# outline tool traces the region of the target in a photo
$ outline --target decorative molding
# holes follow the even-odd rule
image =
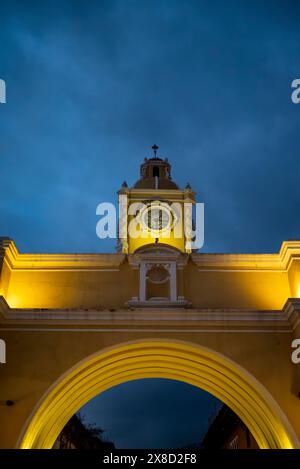
[[[167,245],[159,244],[160,245],[150,244],[139,249],[133,254],[128,255],[128,261],[132,268],[137,269],[139,266],[140,262],[144,261],[148,263],[158,263],[160,264],[165,262],[176,261],[177,267],[182,268],[187,264],[189,257],[187,254],[183,253],[177,249]]]
[[[290,323],[294,331],[296,328],[300,323],[300,299],[298,298],[291,298],[286,301],[286,302],[283,308],[283,312],[287,319]]]
[[[189,302],[188,301],[184,299],[180,299],[173,301],[170,300],[166,298],[151,298],[151,299],[143,301],[141,301],[137,299],[133,299],[128,302],[128,306],[135,309],[147,309],[152,308],[150,309],[157,308],[159,312],[162,309],[169,308],[167,309],[180,308],[185,308],[189,306]]]
[[[11,269],[22,270],[79,270],[83,269],[90,270],[100,270],[104,268],[111,270],[118,268],[126,260],[126,254],[119,253],[109,254],[85,254],[40,254],[20,253],[12,240],[8,238],[0,238],[0,267],[4,259]],[[279,253],[269,254],[234,254],[192,253],[190,256],[178,253],[177,256],[180,256],[178,268],[180,268],[186,264],[189,258],[195,263],[200,271],[222,271],[226,272],[239,271],[282,271],[286,272],[294,259],[300,259],[300,240],[284,241],[281,246]],[[128,256],[128,261],[133,267],[142,252],[138,252]],[[160,245],[160,249],[166,248]],[[149,256],[155,257],[155,253]],[[174,257],[176,251],[173,249]],[[171,251],[173,247],[168,247]]]
[[[81,310],[45,309],[12,309],[0,295],[0,322],[2,326],[2,330],[7,329],[22,330],[25,325],[35,327],[41,325],[52,327],[58,326],[67,328],[71,328],[77,325],[84,330],[91,327],[103,327],[103,329],[132,331],[151,326],[155,330],[190,330],[194,332],[219,331],[227,332],[232,331],[251,331],[270,332],[274,331],[288,333],[292,333],[300,322],[300,300],[291,298],[286,303],[283,309],[274,311],[264,310],[212,309],[185,309],[184,300],[179,299],[177,303],[166,302],[165,307],[153,305],[151,309],[139,303],[139,308],[112,311],[106,310]]]
[[[179,298],[177,294],[177,268],[181,269],[187,264],[189,256],[186,254],[171,246],[163,244],[150,244],[139,249],[128,257],[128,261],[133,269],[139,269],[139,298],[132,298],[128,303],[129,306],[133,308],[148,307],[148,308],[159,307],[163,308],[170,307],[186,307],[191,306],[189,302],[183,298]],[[170,285],[168,298],[154,299],[151,298],[147,299],[147,275],[152,266],[156,266],[158,265],[168,270]]]
[[[0,237],[0,272],[1,274],[2,266],[4,261],[5,253],[6,249],[8,248],[12,241],[10,238],[6,237]]]
[[[191,253],[191,260],[195,263],[200,271],[222,271],[226,272],[239,271],[287,271],[292,261],[297,258],[300,260],[300,240],[296,240],[292,241],[284,241],[281,246],[279,253],[269,254],[227,254],[195,253]]]
[[[64,270],[87,270],[91,271],[96,270],[104,270],[109,271],[118,270],[120,266],[126,259],[126,255],[121,253],[107,254],[87,254],[89,253],[81,254],[34,254],[20,253],[12,240],[5,239],[5,241],[0,239],[0,246],[4,251],[4,260],[11,270],[34,270],[38,271],[43,270],[55,270],[59,271]]]
[[[89,270],[114,269],[118,268],[126,259],[126,254],[119,253],[109,254],[42,254],[34,254],[20,253],[12,240],[8,238],[0,238],[0,267],[4,259],[11,269],[24,270],[79,270],[84,269]],[[222,271],[226,272],[239,271],[282,271],[286,272],[294,259],[300,259],[300,240],[284,241],[281,246],[279,253],[269,254],[233,254],[193,253],[189,255],[178,253],[173,249],[174,256],[180,256],[178,268],[180,268],[186,264],[189,258],[195,263],[200,271]],[[128,256],[128,261],[133,267],[143,251],[140,251]],[[165,249],[165,246],[160,245],[160,249]],[[168,246],[167,248],[171,251],[172,247]],[[150,256],[155,257],[155,251],[154,253]]]

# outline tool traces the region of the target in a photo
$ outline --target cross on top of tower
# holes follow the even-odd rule
[[[153,150],[154,154],[154,158],[157,158],[157,150],[160,148],[155,144],[151,147]]]

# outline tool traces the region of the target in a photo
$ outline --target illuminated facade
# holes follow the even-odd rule
[[[149,377],[162,377],[184,381],[211,392],[231,408],[247,426],[261,448],[291,448],[300,446],[300,365],[291,363],[292,340],[300,337],[300,241],[285,241],[277,254],[206,254],[191,251],[184,228],[186,217],[179,218],[171,204],[195,203],[195,194],[188,185],[183,191],[172,181],[170,163],[155,156],[142,164],[140,180],[131,189],[124,183],[118,196],[126,196],[128,207],[134,202],[145,204],[140,214],[140,231],[149,232],[151,237],[135,239],[123,231],[118,252],[111,254],[21,254],[11,239],[1,239],[0,264],[0,336],[7,345],[7,364],[0,364],[0,420],[0,447],[44,448],[51,447],[65,424],[80,407],[97,394],[114,385],[133,379]],[[121,230],[129,225],[133,216],[126,211],[121,221]],[[182,223],[182,237],[176,239],[173,235],[177,223]],[[153,219],[149,214],[149,203],[155,206]],[[167,229],[170,237],[162,236]]]

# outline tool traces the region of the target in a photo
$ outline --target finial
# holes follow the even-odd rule
[[[186,184],[185,190],[186,189],[191,189],[191,186],[189,182]]]
[[[127,188],[128,186],[126,181],[124,181],[122,185],[123,188]]]
[[[154,158],[158,157],[157,156],[157,150],[160,148],[155,144],[151,147],[153,150],[154,154]]]

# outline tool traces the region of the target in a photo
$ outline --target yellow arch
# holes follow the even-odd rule
[[[20,439],[19,448],[51,448],[60,432],[71,416],[93,397],[109,388],[127,381],[146,378],[167,378],[185,382],[209,392],[224,402],[242,419],[254,436],[260,448],[299,448],[298,438],[280,408],[266,388],[244,369],[224,356],[207,348],[186,342],[151,339],[122,344],[99,352],[82,361],[57,380],[38,404],[27,424]]]

